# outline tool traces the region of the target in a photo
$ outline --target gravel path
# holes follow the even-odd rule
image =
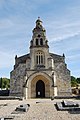
[[[55,100],[51,101],[50,99],[36,99],[32,100],[33,99],[29,100],[25,101],[27,100],[20,101],[16,100],[4,100],[6,101],[0,100],[0,106],[1,104],[0,109],[0,117],[11,117],[15,118],[12,120],[80,120],[80,114],[71,114],[67,111],[57,111],[54,104],[59,101],[63,101],[61,100]],[[30,104],[30,107],[28,111],[24,113],[14,114],[11,113],[15,110],[16,107],[20,105],[21,104]],[[74,100],[77,102],[80,102],[80,101],[76,100],[78,101]],[[8,120],[7,118],[6,120]],[[3,105],[4,104],[6,105]]]

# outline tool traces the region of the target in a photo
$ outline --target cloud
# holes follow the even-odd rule
[[[54,35],[56,36],[55,38],[53,34],[53,36],[49,36],[51,37],[48,39],[50,39],[50,43],[54,41],[55,42],[64,40],[69,39],[76,36],[80,34],[80,31],[78,31],[78,32],[66,34],[58,35]]]
[[[0,8],[2,8],[4,6],[5,2],[5,0],[0,0]]]
[[[31,38],[31,31],[32,27],[31,25],[33,24],[29,24],[29,21],[23,23],[23,20],[20,20],[14,17],[13,18],[9,18],[3,19],[0,20],[0,51],[2,51],[4,53],[11,51],[13,51],[9,54],[13,54],[11,53],[14,52],[14,54],[20,54],[24,52],[22,51],[26,52],[26,48],[27,50],[26,46],[29,45],[29,42]],[[1,55],[3,56],[2,53]]]
[[[13,60],[14,55],[10,55],[12,54],[5,52],[1,52],[0,50],[0,56],[1,54],[0,61],[0,69],[7,68],[11,67],[13,65],[14,61],[13,62],[14,58]]]
[[[71,73],[74,77],[74,74],[76,78],[80,78],[80,69],[77,68],[77,69],[74,70],[74,68],[71,72]]]
[[[50,44],[50,48],[52,51],[53,52],[59,52],[61,55],[63,52],[68,56],[65,56],[69,59],[68,63],[70,63],[75,60],[74,67],[77,63],[77,59],[80,58],[78,53],[80,49],[80,5],[78,1],[72,0],[74,2],[70,2],[70,0],[64,1],[56,0],[29,0],[31,1],[23,0],[0,0],[0,44],[0,53],[1,57],[0,62],[1,68],[5,68],[6,67],[8,68],[14,64],[14,55],[18,54],[18,55],[27,53],[27,48],[29,48],[29,43],[31,39],[32,35],[32,29],[34,28],[35,24],[34,22],[38,16],[38,15],[42,17],[40,18],[43,19],[43,26],[46,28],[47,32],[47,36]],[[70,67],[72,71],[72,66],[70,66]],[[74,52],[75,52],[75,54],[71,54]],[[77,50],[78,48],[78,52]]]
[[[76,59],[77,61],[80,60],[80,53],[77,53],[73,55],[68,55],[66,59],[69,61],[73,62],[74,60],[74,63]]]
[[[4,11],[5,11],[6,14],[8,12],[8,16],[10,14],[10,16],[14,16],[15,13],[16,15],[22,15],[23,14],[23,15],[25,14],[32,11],[31,11],[36,9],[36,6],[35,3],[32,0],[31,1],[26,1],[26,0],[7,0],[7,1],[6,0],[3,0],[4,2],[1,2],[1,9]],[[11,14],[11,11],[13,14]],[[33,3],[33,4],[32,4]],[[5,10],[6,10],[6,11]]]
[[[13,27],[14,23],[9,19],[5,18],[7,19],[1,19],[0,22],[0,30],[2,30],[2,31]]]
[[[56,41],[54,42],[59,41],[65,40],[69,38],[74,37],[80,34],[80,22],[78,21],[73,22],[67,21],[64,19],[61,21],[62,20],[56,21],[54,21],[49,24],[50,21],[48,22],[46,26],[47,28],[47,34],[50,41],[51,42]]]

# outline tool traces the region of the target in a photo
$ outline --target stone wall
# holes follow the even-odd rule
[[[14,70],[10,73],[10,95],[15,96],[22,96],[23,94],[23,86],[25,73],[26,65],[24,64],[19,64],[19,66]]]
[[[65,64],[64,63],[60,63],[56,68],[56,72],[57,84],[57,88],[58,96],[70,96],[72,94],[71,91],[71,82],[70,71],[67,69]]]
[[[19,66],[11,72],[10,89],[10,95],[15,96],[21,96],[25,95],[25,98],[29,97],[28,98],[32,97],[32,98],[36,97],[36,93],[35,89],[37,80],[39,80],[38,78],[35,83],[33,81],[34,77],[38,76],[36,75],[41,75],[45,76],[46,75],[50,77],[50,79],[51,79],[49,84],[46,84],[46,83],[43,78],[44,77],[39,78],[44,81],[46,90],[45,92],[45,96],[48,97],[50,97],[56,94],[56,95],[61,96],[67,96],[71,95],[70,76],[70,72],[67,68],[66,64],[63,62],[59,63],[61,62],[58,62],[54,63],[54,69],[41,69],[39,70],[35,69],[37,70],[32,69],[32,71],[30,68],[28,69],[25,68],[28,66],[29,62],[29,60],[27,64],[19,64]],[[55,74],[56,85],[53,89],[52,86],[52,75],[53,71]],[[27,79],[28,79],[28,84],[27,93],[24,93],[24,89],[23,86]],[[31,76],[33,77],[29,79],[30,76]],[[47,83],[49,80],[48,78]],[[32,83],[31,81],[32,79]],[[26,84],[27,86],[27,83]]]

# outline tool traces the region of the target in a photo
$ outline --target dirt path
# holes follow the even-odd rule
[[[50,99],[37,99],[33,100],[29,100],[25,101],[27,100],[21,101],[16,101],[18,100],[11,101],[13,100],[9,101],[0,101],[0,104],[4,103],[2,104],[5,104],[6,102],[7,106],[0,107],[0,117],[4,116],[3,117],[7,116],[10,117],[12,116],[14,119],[12,120],[80,120],[80,114],[71,114],[67,111],[57,111],[54,104],[59,101],[62,101],[60,100],[55,100],[51,101]],[[21,104],[30,104],[30,108],[29,108],[28,112],[16,114],[11,114],[15,109],[16,107],[20,105]],[[80,102],[80,101],[76,101],[79,102]]]

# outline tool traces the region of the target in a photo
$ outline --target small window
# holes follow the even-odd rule
[[[40,61],[41,56],[39,54],[39,64],[41,64],[41,59]]]
[[[37,36],[40,38],[40,35]]]
[[[40,45],[43,45],[43,39],[41,37],[40,41]]]
[[[36,57],[36,62],[38,65],[38,54]]]
[[[36,39],[36,45],[38,45],[38,39]]]
[[[41,55],[41,64],[43,64],[43,55]]]

